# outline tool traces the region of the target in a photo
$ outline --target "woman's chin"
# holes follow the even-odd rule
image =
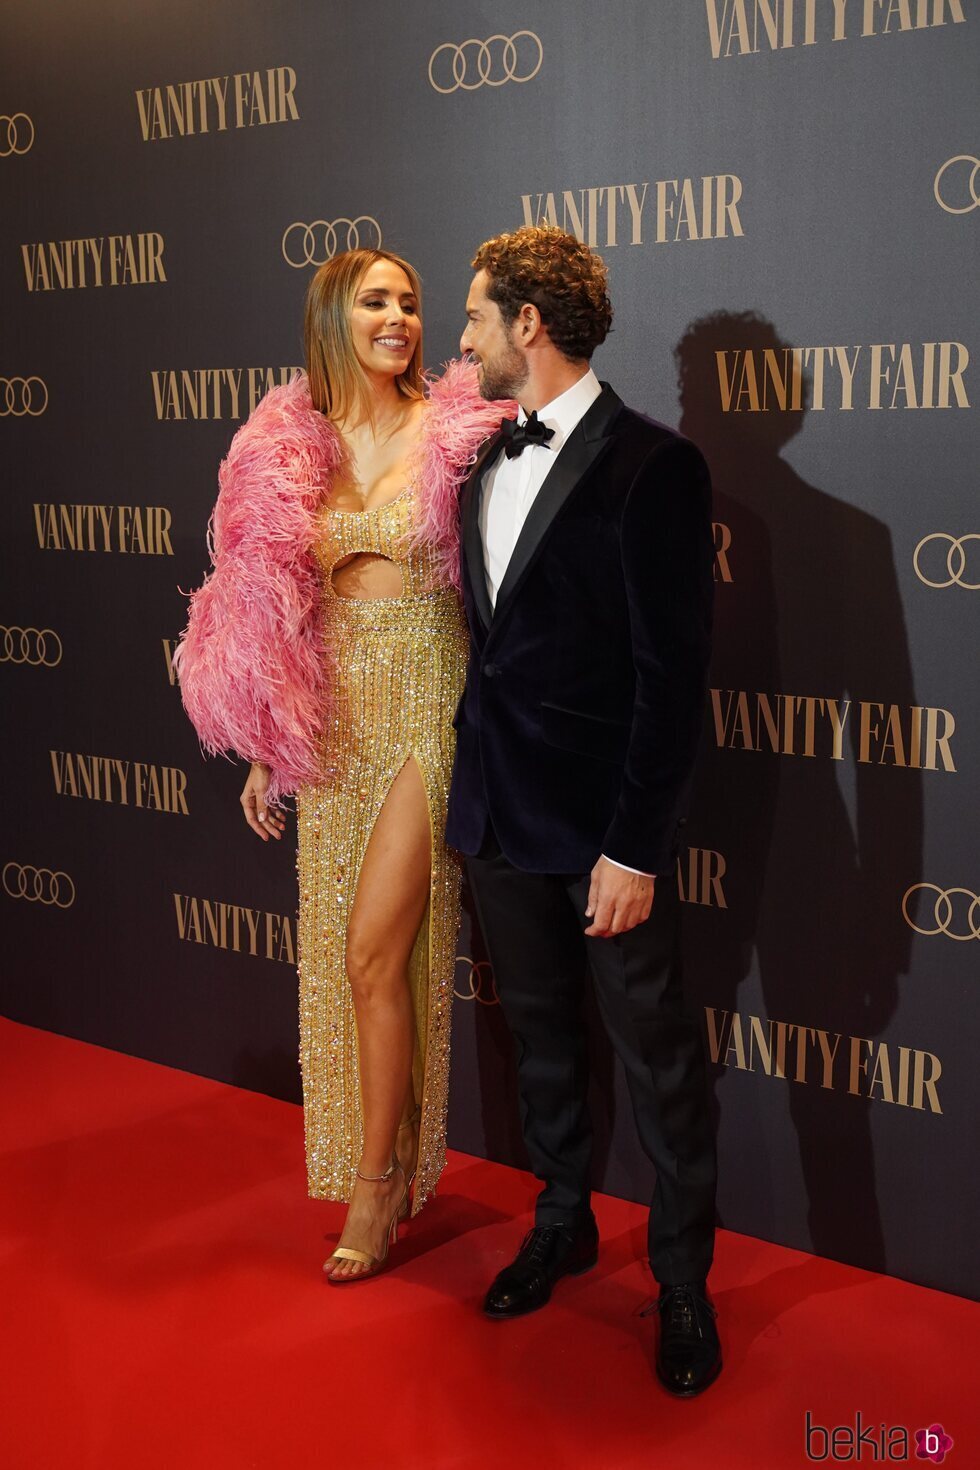
[[[362,365],[373,375],[395,378],[402,376],[408,369],[411,359],[411,354],[406,354],[381,356],[373,353],[371,357],[366,363],[362,358]]]

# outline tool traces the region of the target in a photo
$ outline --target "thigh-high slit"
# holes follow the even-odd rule
[[[451,721],[465,673],[466,635],[456,594],[449,588],[396,598],[368,599],[329,598],[329,625],[336,684],[323,750],[324,779],[298,792],[300,1040],[309,1193],[315,1197],[349,1201],[362,1146],[363,1128],[356,1020],[346,966],[347,932],[365,852],[391,787],[409,758],[418,765],[428,805],[431,847],[429,897],[408,964],[415,1023],[414,1087],[421,1104],[419,1156],[413,1207],[416,1212],[432,1192],[444,1165],[450,1022],[459,913],[460,868],[444,839],[454,735]]]

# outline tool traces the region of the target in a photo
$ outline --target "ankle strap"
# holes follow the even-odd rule
[[[393,1176],[396,1169],[400,1167],[398,1163],[397,1159],[393,1158],[387,1170],[379,1176],[370,1176],[363,1174],[359,1167],[355,1168],[356,1177],[365,1182],[388,1182]]]
[[[421,1112],[421,1105],[417,1103],[414,1111],[410,1116],[398,1125],[398,1132],[419,1120]]]

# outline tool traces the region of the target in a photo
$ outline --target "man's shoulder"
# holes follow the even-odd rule
[[[671,443],[688,443],[684,436],[667,424],[624,404],[616,425],[617,431],[628,436],[640,448],[648,453],[663,445]]]
[[[695,443],[671,426],[624,404],[617,415],[613,429],[612,459],[607,462],[610,480],[634,503],[646,501],[648,492],[654,492],[653,501],[660,505],[665,494],[674,492],[688,498],[696,491],[699,505],[710,496],[710,472],[704,455]]]

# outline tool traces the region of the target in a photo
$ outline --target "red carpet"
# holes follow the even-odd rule
[[[370,1470],[559,1468],[806,1466],[805,1413],[822,1426],[879,1427],[942,1425],[955,1442],[944,1463],[956,1470],[980,1464],[980,1420],[972,1377],[978,1309],[967,1301],[721,1231],[712,1282],[727,1363],[719,1381],[698,1400],[675,1402],[655,1383],[648,1357],[654,1324],[638,1315],[654,1288],[643,1263],[643,1211],[604,1196],[595,1202],[604,1241],[597,1270],[560,1286],[548,1309],[515,1323],[487,1323],[477,1311],[482,1289],[513,1252],[528,1222],[534,1181],[515,1171],[454,1154],[437,1199],[398,1242],[396,1270],[371,1284],[335,1292],[319,1280],[326,1234],[338,1231],[344,1209],[305,1198],[300,1111],[292,1105],[0,1020],[3,1091],[1,1464],[4,1470],[243,1470],[247,1467],[357,1466]],[[875,1462],[866,1438],[861,1464]]]

